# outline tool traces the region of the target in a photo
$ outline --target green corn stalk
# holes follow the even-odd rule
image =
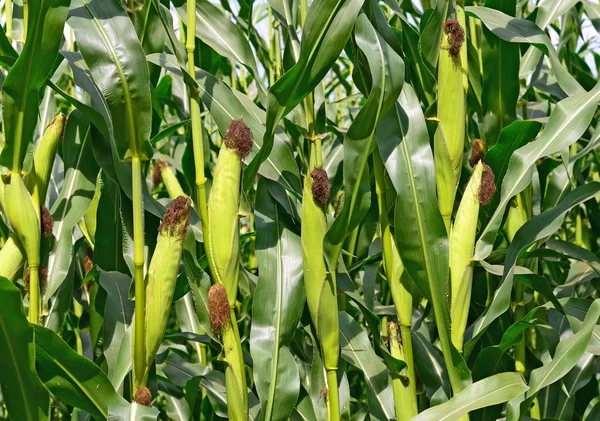
[[[146,349],[146,361],[144,374],[141,385],[146,386],[150,369],[162,340],[167,326],[183,249],[183,242],[189,221],[190,209],[190,199],[184,196],[179,196],[172,203],[166,212],[159,228],[159,236],[147,273],[145,321],[146,325],[145,345]]]
[[[196,207],[200,215],[202,227],[204,233],[208,232],[208,222],[209,218],[207,210],[206,193],[206,181],[204,163],[204,145],[202,123],[200,108],[199,92],[190,87],[189,92],[189,98],[192,134],[192,138],[195,172],[196,194]],[[187,30],[185,46],[186,47],[188,63],[188,70],[191,75],[195,75],[195,61],[194,57],[195,51],[196,19],[196,0],[187,0]],[[207,253],[210,260],[210,249]]]
[[[239,263],[240,259],[239,226],[239,217],[241,186],[242,160],[249,152],[253,143],[253,134],[241,119],[232,121],[225,135],[216,164],[213,182],[208,200],[208,220],[210,224],[205,232],[205,239],[209,264],[214,281],[220,287],[211,290],[220,292],[214,296],[219,298],[224,293],[227,298],[228,309],[224,308],[223,299],[216,299],[211,311],[211,320],[215,311],[224,315],[220,319],[226,319],[225,328],[216,331],[222,336],[225,360],[228,365],[226,371],[226,385],[228,396],[236,396],[236,399],[228,399],[228,411],[231,419],[244,420],[248,419],[248,397],[241,344],[234,311],[238,288]]]
[[[509,241],[512,242],[517,232],[531,217],[531,201],[532,189],[530,184],[525,190],[514,197],[511,205],[509,208],[506,221],[503,229]],[[515,283],[515,292],[514,296],[515,304],[515,322],[522,320],[524,318],[527,311],[526,307],[523,303],[524,285],[520,282]],[[516,371],[524,375],[526,372],[526,346],[525,341],[521,341],[519,344],[515,345],[515,365]]]
[[[437,116],[439,125],[434,137],[434,155],[436,170],[436,181],[440,211],[449,233],[456,192],[460,178],[464,145],[466,114],[466,95],[464,81],[463,55],[466,55],[465,32],[461,23],[457,20],[449,19],[444,25],[439,57],[438,78],[438,109]]]
[[[301,230],[301,238],[303,258],[304,279],[309,311],[317,332],[317,337],[320,343],[325,367],[327,373],[329,421],[340,419],[337,379],[337,371],[339,363],[339,328],[338,309],[335,278],[326,268],[324,257],[323,240],[327,230],[327,223],[324,209],[329,195],[329,189],[327,175],[324,170],[316,165],[317,146],[312,143],[311,164],[312,171],[305,177],[302,207]]]
[[[12,0],[6,0],[5,3],[5,7],[6,29],[6,34],[9,41],[12,41],[12,29],[13,9]]]
[[[388,332],[390,340],[390,351],[394,357],[404,361],[407,365],[407,376],[404,380],[397,376],[392,377],[392,382],[397,420],[406,421],[417,415],[416,384],[411,333],[412,319],[412,296],[402,283],[402,279],[407,276],[395,242],[392,236],[388,219],[388,209],[385,199],[385,179],[384,166],[378,150],[373,153],[374,161],[374,168],[376,183],[376,192],[379,210],[380,233],[382,244],[383,262],[394,305],[398,316],[399,325],[393,322],[388,323]]]

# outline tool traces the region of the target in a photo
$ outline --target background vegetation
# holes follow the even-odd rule
[[[0,418],[17,421],[70,419],[337,420],[600,420],[599,367],[600,193],[598,47],[600,4],[590,0],[382,0],[221,0],[4,0],[0,48],[2,119],[0,206]]]

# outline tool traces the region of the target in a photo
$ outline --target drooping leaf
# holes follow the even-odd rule
[[[21,292],[6,278],[0,277],[0,299],[2,303],[0,307],[0,352],[2,356],[0,360],[0,384],[2,388],[2,397],[12,418],[27,421],[48,420],[49,397],[48,392],[37,377],[35,370],[35,354],[34,331],[26,319],[21,300]]]
[[[0,154],[0,165],[13,169],[20,170],[27,150],[30,146],[38,119],[38,106],[40,90],[46,80],[51,74],[62,38],[70,0],[42,0],[29,3],[27,41],[19,57],[9,72],[2,86],[2,94],[3,132],[6,142]]]
[[[330,265],[336,265],[346,235],[356,227],[364,217],[370,206],[370,196],[369,173],[367,163],[378,122],[395,103],[404,83],[404,61],[386,40],[386,31],[390,31],[389,26],[375,27],[365,13],[358,17],[355,32],[356,43],[366,58],[369,67],[362,70],[369,75],[371,82],[367,99],[349,129],[344,140],[344,200],[343,207],[326,234],[325,251]]]
[[[505,211],[512,197],[524,190],[531,181],[534,168],[538,159],[558,152],[563,150],[578,140],[588,127],[597,108],[600,97],[600,83],[592,91],[573,95],[559,102],[554,109],[542,134],[534,141],[520,148],[513,153],[501,186],[499,204],[477,242],[474,256],[474,260],[483,260],[491,253],[494,241],[503,219]]]
[[[458,420],[471,411],[505,402],[517,396],[526,392],[529,388],[524,382],[520,374],[516,373],[501,373],[486,378],[470,385],[447,402],[429,409],[421,413],[412,420],[417,421],[449,421]]]
[[[125,400],[116,392],[107,377],[96,364],[72,350],[64,341],[51,330],[35,325],[36,351],[36,358],[38,365],[38,373],[41,379],[52,394],[70,405],[82,409],[98,419],[107,419],[109,407],[115,405],[127,404]]]
[[[303,30],[300,54],[297,63],[276,82],[269,90],[267,97],[267,121],[261,150],[250,163],[244,175],[244,187],[246,191],[252,184],[260,166],[270,154],[273,146],[273,138],[277,127],[282,118],[301,102],[316,86],[322,79],[338,57],[349,38],[356,19],[364,0],[324,0],[311,3]]]
[[[151,126],[151,106],[149,72],[144,52],[136,34],[134,26],[118,0],[108,0],[101,2],[85,0],[74,0],[71,5],[68,23],[74,30],[79,49],[93,77],[108,105],[111,117],[112,136],[120,159],[125,161],[138,154],[143,159],[150,159],[153,154],[149,141]]]
[[[574,207],[597,195],[600,191],[600,183],[592,182],[579,187],[570,193],[555,207],[540,214],[526,222],[517,232],[507,252],[502,280],[494,295],[490,305],[472,326],[468,328],[466,336],[471,338],[465,346],[465,353],[469,354],[478,338],[490,324],[494,320],[507,310],[510,305],[511,294],[514,278],[515,266],[520,254],[524,249],[535,241],[549,236],[555,232],[560,226],[566,213]]]

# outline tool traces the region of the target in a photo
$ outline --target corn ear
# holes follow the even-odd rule
[[[170,197],[186,196],[174,172],[164,159],[160,159],[157,163],[156,170],[157,168],[159,172],[160,178],[165,186]]]
[[[239,217],[242,158],[247,155],[252,145],[252,134],[246,125],[240,120],[234,120],[227,131],[217,160],[213,182],[208,201],[208,218],[210,225],[208,236],[208,257],[212,272],[217,282],[225,286],[230,306],[235,304],[238,287],[239,261],[240,250],[239,239]]]
[[[56,152],[62,138],[63,133],[66,121],[66,116],[62,113],[58,113],[45,130],[34,155],[34,169],[26,176],[26,185],[29,191],[33,193],[37,189],[37,194],[41,203],[39,204],[44,204],[51,174],[56,155]]]
[[[190,207],[190,199],[181,196],[174,200],[165,214],[159,229],[160,233],[154,253],[149,266],[146,290],[146,333],[145,337],[146,349],[146,364],[143,382],[142,384],[146,384],[148,373],[162,340],[167,324],[178,274],[183,246],[183,242],[189,221]]]
[[[457,211],[456,217],[450,234],[450,254],[451,304],[451,317],[452,327],[451,331],[452,341],[455,347],[462,352],[464,334],[466,327],[472,286],[473,264],[472,260],[475,242],[480,203],[480,194],[484,164],[480,162],[476,164]]]
[[[39,208],[37,209],[22,179],[19,174],[13,172],[10,176],[8,184],[5,184],[5,213],[27,258],[29,267],[39,267],[40,258],[41,225],[40,221]]]
[[[463,78],[462,51],[467,49],[464,43],[465,33],[460,23],[456,20],[448,20],[444,25],[439,61],[438,80],[438,105],[437,116],[439,123],[438,129],[434,137],[434,154],[439,205],[447,230],[449,230],[456,192],[460,177],[464,145],[466,114],[466,97]]]
[[[321,344],[325,369],[330,370],[337,370],[339,361],[339,322],[335,280],[332,275],[327,271],[324,259],[323,241],[327,228],[326,216],[323,207],[327,200],[324,196],[325,187],[322,183],[327,182],[326,174],[320,168],[315,170],[305,177],[302,207],[302,233],[301,238],[303,257],[304,278],[308,305],[312,320],[316,327],[318,339]]]

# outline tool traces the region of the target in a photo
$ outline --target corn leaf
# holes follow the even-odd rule
[[[302,251],[300,238],[286,219],[283,211],[268,191],[268,180],[259,182],[256,201],[256,252],[259,269],[259,278],[253,300],[262,304],[253,311],[253,321],[250,333],[250,348],[254,366],[254,377],[262,407],[263,418],[267,420],[287,419],[293,408],[299,395],[300,385],[298,369],[289,347],[304,307],[305,297],[304,285],[302,281]]]
[[[351,34],[356,18],[364,0],[325,0],[311,3],[306,19],[307,23],[303,29],[301,47],[298,62],[277,81],[269,90],[267,97],[267,111],[266,130],[263,137],[263,144],[260,151],[249,164],[248,168],[244,175],[244,189],[247,190],[254,181],[255,176],[260,166],[270,154],[273,147],[273,139],[277,127],[282,118],[301,102],[319,83],[334,63],[344,47]]]
[[[32,2],[29,6],[29,14],[27,40],[19,57],[8,73],[2,87],[3,134],[6,142],[0,154],[0,165],[13,169],[21,169],[27,150],[30,146],[38,118],[39,93],[46,80],[52,73],[62,38],[63,31],[69,5],[69,0],[41,0]],[[24,168],[29,169],[31,161]],[[9,48],[8,54],[14,57]]]
[[[2,303],[0,314],[0,352],[3,357],[0,360],[0,384],[2,388],[2,396],[11,415],[11,418],[26,421],[48,420],[49,397],[48,392],[37,377],[35,370],[35,354],[34,331],[31,325],[27,321],[23,309],[20,291],[6,278],[0,277],[0,299]]]
[[[447,402],[424,411],[413,419],[415,421],[451,421],[458,420],[471,411],[505,402],[527,391],[528,387],[523,381],[522,377],[517,373],[501,373],[486,378],[469,386],[455,396]]]
[[[355,32],[355,38],[358,47],[366,59],[368,67],[360,68],[364,78],[370,78],[372,84],[368,88],[368,97],[349,129],[344,140],[344,200],[343,207],[326,234],[326,253],[330,266],[335,266],[340,255],[343,242],[348,232],[352,231],[364,218],[370,204],[369,172],[367,162],[372,146],[378,122],[393,105],[401,90],[404,79],[404,62],[388,40],[397,40],[387,25],[374,26],[372,21],[377,22],[378,13],[374,12],[370,20],[366,13],[358,17]]]
[[[534,141],[520,148],[512,154],[506,173],[502,181],[499,204],[477,242],[474,256],[475,260],[484,260],[491,252],[493,244],[510,200],[524,189],[531,182],[534,167],[537,160],[563,150],[578,140],[588,127],[598,106],[600,99],[600,83],[593,90],[568,97],[557,104],[552,113],[543,133]]]
[[[579,187],[570,193],[555,207],[542,213],[525,223],[517,232],[510,246],[505,260],[503,277],[498,288],[495,293],[490,305],[473,325],[469,327],[465,336],[471,338],[465,346],[465,353],[468,355],[479,338],[491,322],[507,310],[510,305],[511,294],[514,278],[515,266],[521,252],[528,246],[537,240],[550,236],[558,229],[566,213],[574,207],[596,196],[600,191],[600,183],[592,182]]]
[[[121,160],[128,160],[133,156],[138,155],[144,159],[151,159],[153,152],[149,142],[151,126],[151,110],[150,87],[148,64],[132,23],[118,1],[108,0],[102,2],[85,0],[73,0],[71,7],[68,23],[74,30],[80,51],[108,105],[111,117],[111,124],[113,140]]]
[[[64,341],[51,330],[35,325],[36,349],[36,357],[39,377],[53,394],[73,406],[82,409],[98,419],[107,419],[109,406],[127,403],[114,389],[107,377],[96,364],[72,350]]]

